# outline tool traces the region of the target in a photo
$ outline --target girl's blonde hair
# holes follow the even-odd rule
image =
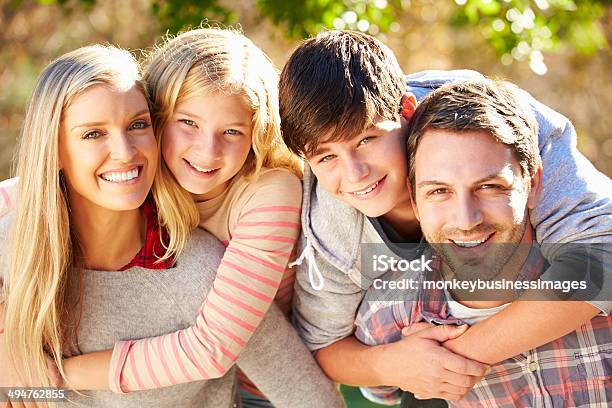
[[[144,76],[152,101],[151,105],[155,131],[160,149],[165,128],[177,105],[183,101],[197,95],[217,93],[242,95],[253,112],[252,147],[241,171],[248,181],[255,181],[264,167],[272,168],[279,167],[286,168],[301,176],[302,164],[298,157],[289,152],[281,137],[278,95],[278,74],[268,57],[245,36],[232,30],[215,28],[203,28],[190,31],[168,40],[151,55]],[[164,162],[160,159],[153,189],[154,195],[160,209],[160,224],[167,228],[170,238],[165,257],[182,250],[189,233],[200,221],[192,196],[180,186]]]
[[[37,380],[47,387],[51,380],[48,376],[45,355],[50,354],[63,376],[62,353],[66,344],[68,278],[74,267],[79,251],[77,242],[73,240],[65,182],[60,170],[59,153],[59,132],[62,115],[76,97],[94,85],[105,85],[121,90],[126,90],[136,85],[144,92],[138,65],[129,52],[110,46],[93,45],[81,48],[62,56],[49,64],[38,79],[27,110],[18,148],[16,174],[19,178],[17,190],[18,197],[11,226],[7,273],[3,285],[6,313],[6,342],[11,357],[16,367],[22,367],[27,379]]]

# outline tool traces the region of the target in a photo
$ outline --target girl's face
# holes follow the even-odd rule
[[[132,210],[141,206],[150,190],[154,177],[157,163],[158,151],[153,131],[147,102],[141,91],[135,86],[125,91],[119,91],[104,85],[95,85],[76,97],[68,108],[64,111],[60,127],[59,142],[59,157],[61,169],[65,178],[72,207],[91,208],[95,207],[119,211]]]
[[[252,140],[252,112],[241,95],[211,94],[189,98],[178,104],[165,129],[162,141],[162,154],[166,164],[181,186],[194,195],[196,201],[208,200],[217,196],[225,190],[232,179],[242,168],[250,151]]]

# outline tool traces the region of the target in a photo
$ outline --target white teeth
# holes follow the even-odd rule
[[[198,171],[208,173],[214,171],[219,169],[208,169],[200,167],[197,165],[191,162],[188,163],[192,166],[192,167]]]
[[[111,172],[105,173],[100,176],[107,181],[116,182],[122,182],[131,180],[139,176],[139,169],[138,167],[130,171],[124,172]]]
[[[376,188],[379,183],[379,181],[377,181],[377,182],[365,190],[359,192],[355,192],[354,194],[359,195],[364,195],[372,191]]]
[[[457,245],[461,247],[468,248],[475,247],[485,242],[488,238],[489,237],[486,237],[481,240],[473,241],[459,241],[453,240],[453,242]]]

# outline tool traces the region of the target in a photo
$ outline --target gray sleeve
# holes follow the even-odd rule
[[[576,132],[569,119],[540,103],[522,90],[521,95],[531,104],[539,126],[539,145],[543,168],[542,183],[542,191],[539,204],[531,213],[531,222],[535,229],[537,241],[541,244],[542,253],[551,264],[546,273],[552,280],[558,275],[569,272],[567,260],[582,256],[584,245],[597,244],[607,256],[583,258],[584,262],[569,275],[564,275],[569,279],[581,280],[585,278],[601,290],[589,299],[584,299],[602,311],[605,315],[609,314],[612,306],[607,288],[612,288],[610,280],[610,245],[612,241],[612,180],[597,170],[578,150]],[[590,263],[597,276],[587,276],[584,266]]]
[[[314,259],[320,272],[324,279],[322,290],[315,290],[310,281],[308,271],[308,260],[296,267],[296,278],[293,299],[293,322],[302,340],[312,352],[327,346],[352,334],[356,312],[365,292],[344,273],[326,262],[316,254]]]
[[[528,98],[538,121],[539,129],[539,145],[543,166],[542,192],[539,205],[531,213],[531,221],[536,231],[537,241],[541,243],[595,242],[602,243],[612,243],[612,181],[596,169],[577,149],[577,139],[574,127],[567,118],[542,104],[523,92],[524,97]],[[544,253],[547,258],[554,257],[552,253]]]
[[[276,407],[282,408],[287,407],[315,408],[324,407],[344,407],[343,399],[335,385],[322,371],[289,322],[274,303],[269,310],[236,363],[272,403]]]

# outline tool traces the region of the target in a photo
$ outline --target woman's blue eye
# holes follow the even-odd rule
[[[328,162],[332,160],[335,156],[333,155],[329,155],[325,156],[318,161],[321,163]]]
[[[145,120],[143,119],[135,121],[132,125],[131,125],[129,130],[136,130],[145,129],[149,127],[151,125]]]
[[[83,135],[82,139],[96,139],[102,136],[102,132],[98,130],[92,130],[87,132]]]
[[[195,126],[195,122],[193,120],[187,119],[180,119],[179,121],[189,126]]]

